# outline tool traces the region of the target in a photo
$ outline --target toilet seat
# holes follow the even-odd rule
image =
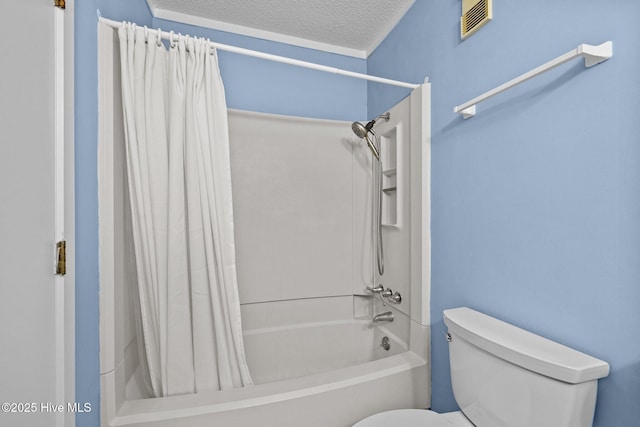
[[[379,413],[368,417],[356,423],[353,427],[396,427],[400,426],[405,427],[452,427],[455,425],[442,415],[429,410],[409,409],[403,409],[399,410],[395,410]]]

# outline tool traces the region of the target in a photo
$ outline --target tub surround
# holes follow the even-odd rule
[[[212,423],[254,425],[268,413],[285,414],[270,423],[279,426],[306,424],[310,408],[343,407],[328,418],[318,417],[323,426],[340,426],[387,407],[429,407],[429,325],[425,323],[428,291],[428,190],[424,179],[428,174],[428,131],[429,85],[422,86],[395,107],[388,128],[382,129],[383,147],[395,156],[398,188],[395,202],[396,224],[384,227],[383,236],[388,246],[387,277],[403,296],[402,304],[383,304],[367,295],[364,288],[372,283],[370,188],[371,158],[367,148],[351,133],[350,122],[305,118],[232,110],[228,111],[238,280],[247,360],[258,385],[238,390],[154,399],[146,398],[137,359],[140,336],[135,327],[137,312],[134,304],[124,305],[123,300],[135,301],[135,279],[132,249],[121,121],[117,38],[110,26],[100,25],[101,116],[100,169],[101,304],[102,376],[101,392],[103,425],[169,426],[178,422],[204,426]],[[373,315],[391,309],[395,321],[374,326],[371,320]],[[389,352],[380,347],[384,336],[390,341]],[[358,396],[369,395],[366,403]],[[391,399],[387,390],[395,390]]]

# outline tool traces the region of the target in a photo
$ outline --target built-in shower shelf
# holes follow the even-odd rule
[[[398,139],[398,128],[397,125],[382,133],[381,138],[382,187],[382,225],[387,226],[398,226],[398,199],[400,191],[398,189],[398,173],[402,171],[398,169],[398,152],[399,148]]]

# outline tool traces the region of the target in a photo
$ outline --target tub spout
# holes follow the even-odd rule
[[[373,321],[374,323],[383,322],[391,322],[394,320],[394,316],[392,312],[388,310],[388,312],[381,313],[373,317]]]

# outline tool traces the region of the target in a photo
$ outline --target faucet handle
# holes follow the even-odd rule
[[[374,287],[367,286],[366,289],[368,291],[375,294],[384,292],[384,288],[382,284],[380,284]]]
[[[388,300],[393,304],[400,304],[402,300],[401,294],[399,292],[395,292],[395,294],[388,296]]]

